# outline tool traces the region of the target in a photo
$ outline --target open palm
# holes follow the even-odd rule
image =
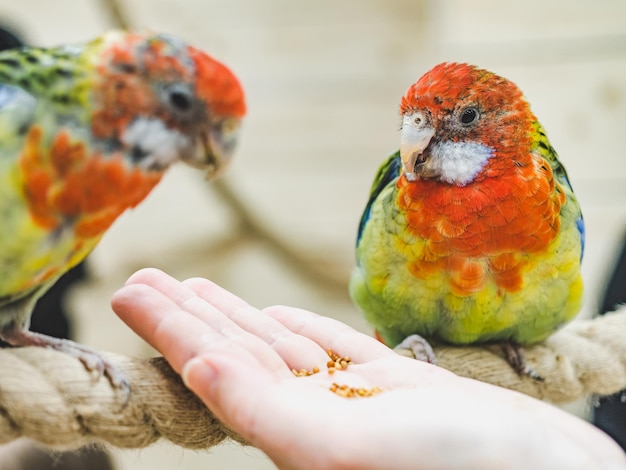
[[[620,449],[605,435],[583,421],[542,402],[511,391],[457,376],[435,366],[398,355],[376,340],[337,321],[300,309],[280,305],[260,310],[206,279],[195,278],[180,282],[157,269],[145,269],[135,273],[113,297],[112,306],[123,321],[161,352],[190,388],[228,426],[268,454],[280,468],[352,468],[367,469],[464,468],[498,469],[535,468],[622,468],[626,462]],[[347,360],[328,371],[329,350]]]

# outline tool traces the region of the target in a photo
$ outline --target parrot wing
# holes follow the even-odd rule
[[[25,132],[30,126],[34,119],[37,105],[37,101],[34,96],[18,86],[4,83],[0,83],[0,159],[14,159],[17,153],[21,149]]]
[[[33,95],[25,90],[17,84],[0,83],[0,174],[8,178],[10,174],[8,168],[14,166],[16,155],[22,150],[26,133],[29,128],[36,118],[37,100]],[[4,216],[5,227],[14,221],[9,215],[18,212],[18,203],[15,199],[15,194],[10,184],[0,184],[0,211]],[[18,304],[28,299],[36,297],[38,293],[44,291],[51,285],[53,281],[44,284],[35,286],[22,291],[0,296],[0,309],[6,306]],[[18,269],[14,263],[4,263],[0,268],[0,275],[3,280],[11,275],[10,271]],[[0,241],[5,247],[9,241],[4,239],[0,233]],[[13,237],[12,243],[16,243],[15,235],[12,231],[9,235]],[[0,79],[5,82],[9,81],[5,75]],[[0,256],[0,260],[5,260]]]
[[[566,193],[568,203],[573,205],[576,216],[576,224],[580,235],[581,249],[581,260],[583,255],[585,242],[585,227],[581,209],[576,198],[565,168],[558,159],[558,155],[555,149],[551,145],[543,127],[539,122],[535,122],[534,126],[537,138],[532,151],[548,162],[558,182],[562,186]]]
[[[357,237],[357,246],[359,243],[363,230],[369,219],[372,206],[374,202],[385,187],[394,183],[400,175],[402,167],[399,150],[393,154],[379,167],[371,188],[368,201],[360,220]]]

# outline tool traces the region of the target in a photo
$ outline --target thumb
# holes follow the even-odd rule
[[[205,354],[191,359],[184,365],[181,375],[186,386],[200,398],[203,402],[227,427],[236,432],[253,444],[257,444],[256,427],[264,420],[260,415],[267,407],[269,396],[264,400],[273,382],[271,374],[240,358],[218,354]]]

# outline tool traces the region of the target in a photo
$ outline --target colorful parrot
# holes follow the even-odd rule
[[[581,211],[565,171],[541,126],[518,87],[507,79],[468,64],[442,63],[433,68],[408,88],[399,105],[402,118],[400,150],[389,157],[378,170],[359,228],[356,253],[357,263],[350,281],[350,295],[384,342],[392,347],[415,335],[457,345],[500,341],[510,364],[518,371],[539,378],[525,363],[521,346],[539,342],[576,315],[581,305],[583,286],[580,270],[584,241],[584,227]]]
[[[114,385],[121,386],[126,378],[90,348],[70,341],[33,333],[28,330],[32,310],[37,300],[64,273],[83,259],[94,247],[119,215],[140,203],[160,180],[169,166],[179,160],[207,171],[212,178],[227,165],[234,147],[240,122],[246,110],[243,92],[237,79],[229,69],[201,51],[171,36],[112,32],[86,44],[63,46],[51,49],[23,48],[0,52],[0,338],[13,346],[43,346],[70,353],[80,358],[88,369],[104,373]]]

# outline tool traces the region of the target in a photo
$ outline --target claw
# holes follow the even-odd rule
[[[527,376],[539,382],[543,382],[545,379],[540,375],[526,363],[524,352],[521,346],[511,341],[503,341],[501,344],[506,360],[517,373],[521,376]]]
[[[103,376],[107,378],[113,388],[122,391],[128,399],[130,392],[130,384],[124,372],[119,369],[108,361],[98,352],[86,346],[67,339],[57,338],[29,331],[23,328],[14,327],[3,330],[0,334],[1,339],[12,346],[17,347],[33,346],[53,349],[70,355],[80,360],[84,366],[86,370],[97,373],[98,378]]]
[[[433,349],[429,342],[419,335],[413,334],[404,339],[401,343],[394,347],[394,351],[400,354],[415,358],[415,359],[430,363],[430,364],[437,365],[436,357]]]

